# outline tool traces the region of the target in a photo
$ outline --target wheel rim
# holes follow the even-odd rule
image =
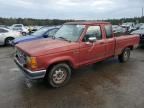
[[[27,35],[25,34],[27,33],[22,33],[23,36]]]
[[[6,42],[7,45],[10,45],[13,39],[8,39]]]
[[[53,81],[55,84],[59,84],[63,83],[66,79],[67,75],[66,69],[64,68],[59,68],[55,70],[52,76]]]
[[[8,44],[10,45],[12,41],[13,40],[8,40]]]
[[[130,52],[126,51],[124,53],[124,59],[126,62],[129,58],[129,53]]]

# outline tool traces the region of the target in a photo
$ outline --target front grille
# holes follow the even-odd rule
[[[16,51],[16,55],[15,55],[20,64],[24,65],[25,63],[26,65],[26,55],[21,51],[17,49]]]

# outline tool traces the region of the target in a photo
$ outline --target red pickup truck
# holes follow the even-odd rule
[[[118,60],[121,62],[125,62],[129,60],[131,50],[138,46],[140,40],[138,35],[129,35],[115,36],[112,31],[112,25],[108,22],[68,22],[70,23],[65,23],[56,33],[52,38],[46,39],[36,40],[31,42],[21,43],[17,45],[16,46],[16,52],[14,60],[15,62],[18,66],[28,78],[33,79],[37,79],[42,78],[47,80],[49,84],[53,87],[60,87],[65,85],[69,80],[71,76],[72,69],[75,69],[85,65],[91,64],[116,56],[118,56]]]

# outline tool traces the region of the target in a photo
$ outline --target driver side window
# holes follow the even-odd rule
[[[89,26],[85,35],[83,39],[84,42],[88,42],[90,40],[87,40],[91,37],[96,37],[97,40],[101,40],[102,39],[102,35],[101,31],[100,26]]]

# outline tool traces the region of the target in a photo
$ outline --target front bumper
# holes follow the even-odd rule
[[[23,67],[16,58],[14,60],[16,64],[24,74],[28,79],[33,79],[31,80],[36,79],[40,79],[45,77],[46,71],[47,70],[33,71],[32,71]]]

